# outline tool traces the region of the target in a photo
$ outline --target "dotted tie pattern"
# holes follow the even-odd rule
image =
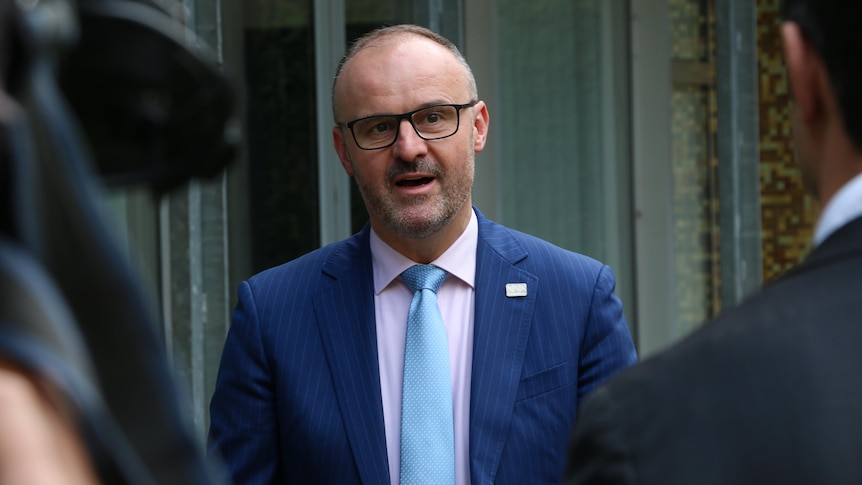
[[[422,484],[455,484],[453,415],[448,346],[444,324],[437,302],[436,292],[447,276],[445,271],[433,265],[415,265],[402,273],[402,279],[414,293],[408,315],[402,395],[400,481],[401,485]]]

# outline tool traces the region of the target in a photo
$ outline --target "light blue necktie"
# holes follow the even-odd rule
[[[404,485],[417,484],[455,484],[454,447],[454,431],[448,345],[444,324],[437,302],[436,292],[446,277],[446,271],[432,265],[415,265],[402,273],[402,279],[414,293],[408,316],[405,352],[402,398],[400,483]]]

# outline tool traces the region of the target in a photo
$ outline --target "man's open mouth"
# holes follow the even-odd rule
[[[404,187],[415,187],[420,186],[431,183],[433,180],[433,178],[427,177],[411,179],[405,179],[398,181],[396,185]]]

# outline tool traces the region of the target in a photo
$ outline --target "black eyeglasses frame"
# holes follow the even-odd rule
[[[460,113],[463,109],[475,106],[480,100],[474,100],[465,104],[458,104],[448,103],[425,106],[409,112],[401,114],[387,114],[375,115],[359,118],[346,123],[335,123],[340,128],[346,128],[350,129],[351,134],[357,147],[363,150],[370,151],[384,149],[394,145],[398,139],[402,120],[407,119],[416,134],[424,140],[429,141],[444,139],[455,135],[460,128]],[[451,134],[439,137],[427,138],[421,134],[415,125],[412,116],[421,111],[438,107],[451,107],[455,108],[458,114],[456,128]],[[381,118],[388,117],[395,118],[397,123],[394,139],[388,144],[383,146],[371,148],[366,148],[361,145],[356,137],[353,127],[356,123],[373,118]]]

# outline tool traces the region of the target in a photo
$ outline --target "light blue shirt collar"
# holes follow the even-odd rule
[[[862,215],[862,173],[860,173],[843,186],[832,198],[822,212],[816,226],[813,242],[815,246],[818,246],[837,230],[849,222]]]

